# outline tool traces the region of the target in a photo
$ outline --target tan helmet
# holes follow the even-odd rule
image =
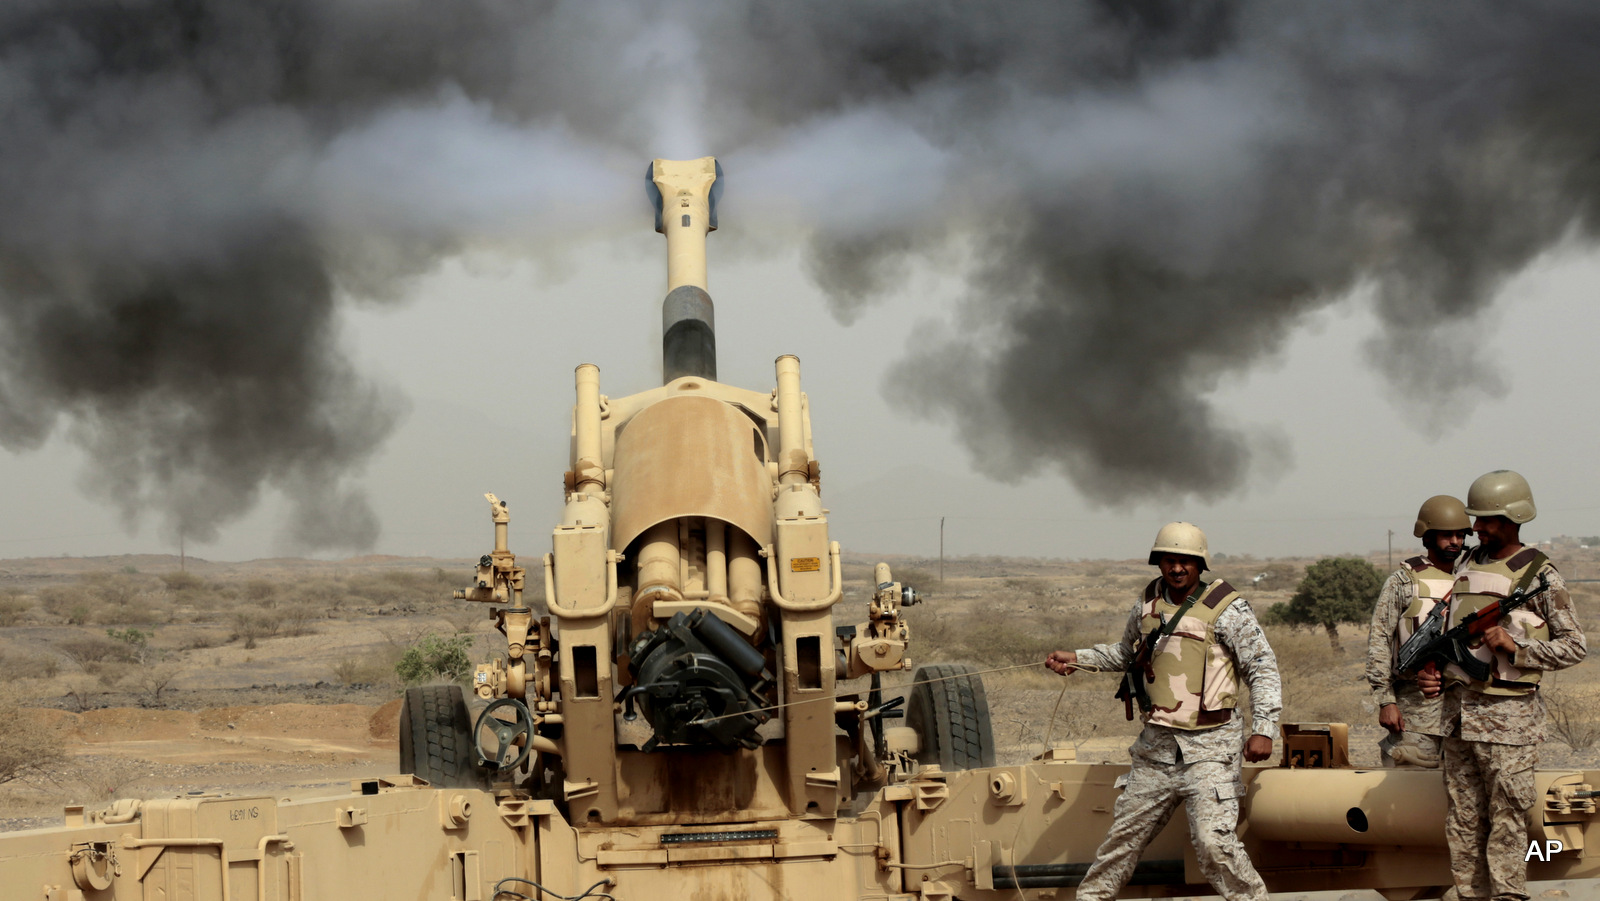
[[[1463,502],[1455,497],[1446,495],[1436,495],[1424,502],[1418,512],[1414,530],[1414,537],[1422,538],[1427,531],[1434,530],[1444,531],[1471,530],[1471,524]]]
[[[1211,565],[1205,533],[1198,526],[1185,522],[1173,522],[1165,525],[1159,530],[1150,553],[1148,561],[1151,565],[1157,564],[1159,555],[1163,553],[1170,553],[1199,557],[1202,561],[1204,570],[1209,570]]]
[[[1501,515],[1518,524],[1529,522],[1536,517],[1536,509],[1529,484],[1520,474],[1509,470],[1497,470],[1478,477],[1469,489],[1465,512],[1473,516],[1490,516]]]

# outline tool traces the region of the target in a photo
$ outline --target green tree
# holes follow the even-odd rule
[[[405,651],[395,667],[397,675],[407,684],[416,684],[442,678],[452,681],[463,681],[473,669],[469,654],[473,639],[470,635],[460,634],[447,637],[430,634]]]
[[[111,639],[124,644],[126,655],[131,661],[142,665],[153,661],[159,654],[148,645],[155,634],[154,630],[143,631],[131,627],[126,629],[107,628],[106,633]]]
[[[1362,623],[1369,619],[1383,584],[1383,577],[1379,570],[1363,559],[1352,557],[1323,558],[1309,566],[1295,593],[1287,603],[1276,605],[1269,611],[1266,620],[1295,625],[1312,626],[1321,625],[1326,631],[1330,644],[1335,651],[1342,654],[1337,628],[1340,623]]]

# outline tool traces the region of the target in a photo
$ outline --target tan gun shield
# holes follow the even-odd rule
[[[766,465],[767,448],[764,436],[748,416],[726,403],[708,397],[678,396],[660,401],[635,414],[617,434],[613,462],[614,519],[613,548],[620,551],[652,525],[679,517],[702,516],[723,520],[745,531],[761,548],[772,542],[771,482]]]

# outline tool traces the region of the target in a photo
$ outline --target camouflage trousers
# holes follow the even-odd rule
[[[1186,765],[1154,763],[1134,756],[1127,786],[1115,804],[1113,822],[1077,892],[1077,901],[1110,901],[1131,878],[1143,851],[1170,820],[1179,802],[1185,803],[1199,868],[1215,890],[1227,901],[1268,901],[1268,894],[1236,834],[1240,797],[1245,793],[1240,778],[1241,759],[1237,757],[1232,762],[1206,761]]]
[[[1444,778],[1449,800],[1446,832],[1454,881],[1461,900],[1524,901],[1530,897],[1526,891],[1527,813],[1534,800],[1537,745],[1509,745],[1470,741],[1452,737],[1444,739]]]
[[[1400,733],[1388,733],[1379,743],[1380,753],[1384,767],[1409,766],[1436,768],[1440,766],[1442,739],[1434,735],[1407,731]]]

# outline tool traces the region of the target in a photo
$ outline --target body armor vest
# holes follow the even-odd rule
[[[1511,594],[1516,587],[1529,585],[1549,558],[1535,548],[1526,548],[1504,560],[1480,559],[1481,551],[1475,549],[1457,576],[1448,624],[1453,627],[1461,618]],[[1470,650],[1479,659],[1492,664],[1493,670],[1489,682],[1475,682],[1459,667],[1453,665],[1446,668],[1446,675],[1453,680],[1465,683],[1473,690],[1490,695],[1521,695],[1536,692],[1541,673],[1537,671],[1524,672],[1513,665],[1512,655],[1493,650],[1480,642]],[[1512,612],[1499,623],[1513,638],[1528,642],[1549,640],[1549,629],[1539,610],[1528,604]]]
[[[1162,580],[1157,578],[1145,589],[1139,632],[1156,643],[1150,655],[1151,668],[1147,688],[1152,705],[1145,721],[1182,730],[1204,729],[1228,722],[1237,703],[1238,683],[1234,662],[1228,651],[1216,640],[1214,621],[1238,595],[1223,579],[1201,586],[1199,596],[1179,620],[1169,635],[1150,638],[1151,631],[1170,619],[1182,605],[1169,602],[1162,590]]]
[[[1411,601],[1399,618],[1396,628],[1396,641],[1393,647],[1394,655],[1415,632],[1438,604],[1448,602],[1454,587],[1455,575],[1434,565],[1428,557],[1420,555],[1406,560],[1400,572],[1411,590]]]

